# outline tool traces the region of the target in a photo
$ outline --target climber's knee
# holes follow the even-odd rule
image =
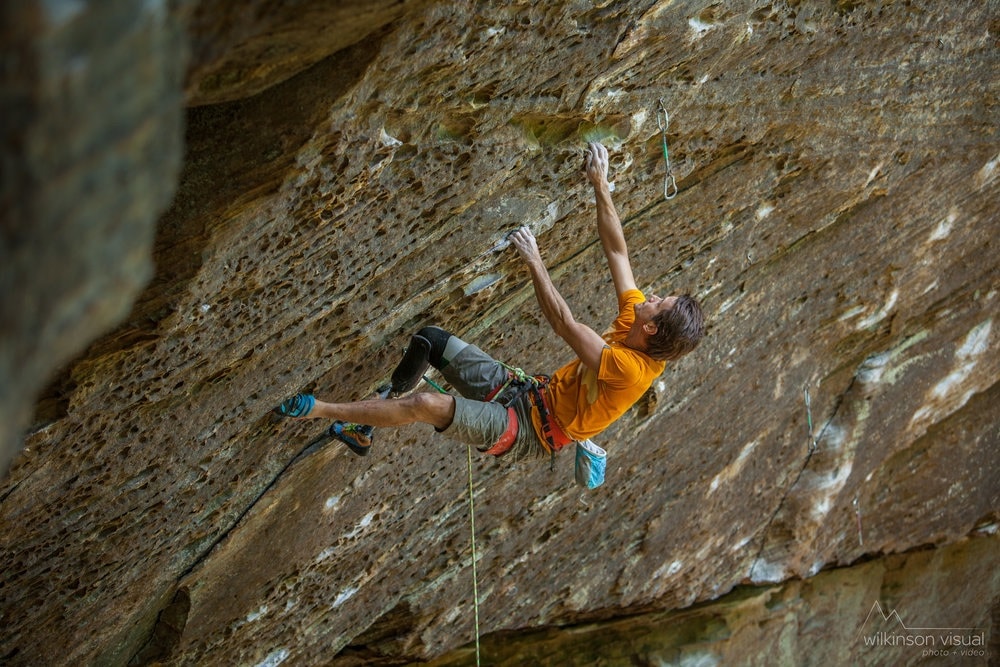
[[[443,329],[428,325],[412,336],[409,344],[402,358],[391,376],[391,393],[397,396],[409,392],[419,384],[429,364],[439,369],[445,367],[468,344]]]
[[[419,421],[433,425],[437,430],[442,431],[451,425],[455,412],[455,400],[451,395],[432,392],[418,392],[402,400],[409,402],[413,413],[413,421]]]
[[[445,330],[435,326],[428,326],[421,329],[416,335],[425,339],[430,343],[429,362],[436,368],[440,369],[446,366],[461,350],[465,348],[468,344]]]

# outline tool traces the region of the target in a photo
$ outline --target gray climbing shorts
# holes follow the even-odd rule
[[[452,423],[443,433],[454,439],[477,446],[482,451],[487,450],[506,432],[510,423],[508,409],[497,402],[488,402],[484,400],[494,389],[507,381],[508,373],[506,368],[475,345],[467,344],[453,336],[451,340],[461,349],[439,370],[443,376],[460,395],[455,397],[455,414]],[[546,456],[546,452],[533,427],[530,416],[531,405],[529,395],[524,393],[511,404],[518,421],[518,432],[510,449],[502,455],[516,460]]]

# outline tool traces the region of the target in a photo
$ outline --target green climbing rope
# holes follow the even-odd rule
[[[472,459],[472,445],[468,443],[468,481],[470,516],[471,552],[473,583],[474,611],[476,666],[480,667],[480,639],[478,582],[477,571],[477,559],[475,537],[473,464]],[[423,380],[440,393],[448,393],[445,389],[437,383],[424,375]]]
[[[469,498],[471,533],[472,567],[473,577],[474,609],[476,666],[480,667],[480,641],[479,618],[479,602],[477,578],[474,509],[473,477],[472,456],[472,444],[467,445],[468,457],[469,489]]]

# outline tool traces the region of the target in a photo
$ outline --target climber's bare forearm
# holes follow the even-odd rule
[[[533,234],[526,228],[521,228],[511,235],[511,240],[528,266],[532,281],[535,295],[543,315],[555,333],[569,345],[585,365],[595,370],[599,370],[602,351],[606,344],[598,334],[588,327],[576,321],[566,301],[555,287],[541,258]]]
[[[596,203],[597,224],[598,232],[617,294],[636,288],[628,250],[621,222],[611,197],[610,186],[607,179],[608,160],[607,151],[600,143],[595,142],[590,144],[585,165],[586,176],[594,188]]]

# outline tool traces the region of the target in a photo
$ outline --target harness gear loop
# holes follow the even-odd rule
[[[663,190],[665,199],[669,200],[674,198],[678,192],[676,181],[670,163],[666,132],[669,124],[669,115],[666,110],[661,97],[658,101],[657,114],[657,124],[661,134],[663,154],[665,160],[666,170],[664,178],[664,186]]]

